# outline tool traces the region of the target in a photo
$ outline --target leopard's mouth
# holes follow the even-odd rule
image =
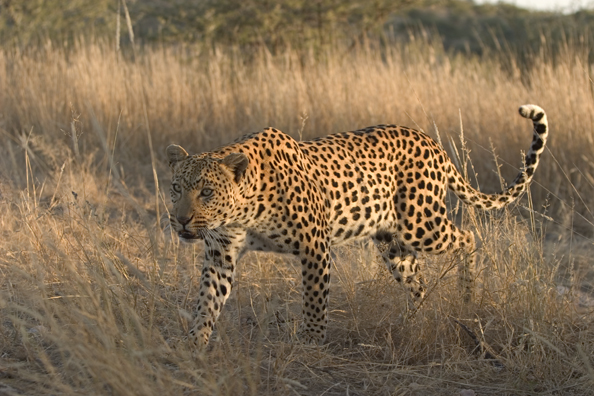
[[[194,233],[185,229],[179,232],[178,231],[178,236],[182,242],[190,243],[194,243],[199,240],[203,238],[201,233]]]

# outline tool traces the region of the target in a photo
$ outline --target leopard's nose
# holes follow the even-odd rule
[[[176,216],[177,221],[183,226],[187,225],[189,223],[193,217],[194,216],[189,217],[181,216]]]

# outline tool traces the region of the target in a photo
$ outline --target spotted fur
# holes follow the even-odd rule
[[[536,105],[520,106],[520,115],[533,121],[534,130],[532,143],[525,159],[524,168],[509,187],[497,194],[485,194],[477,191],[462,177],[442,148],[425,133],[404,127],[380,125],[356,131],[339,133],[300,143],[274,127],[247,136],[216,151],[190,156],[181,146],[171,145],[166,150],[173,173],[171,195],[173,206],[170,223],[183,242],[193,242],[202,238],[205,243],[205,261],[201,276],[196,317],[190,332],[191,341],[199,347],[207,344],[216,320],[232,289],[237,262],[247,250],[261,250],[292,254],[301,261],[303,288],[303,321],[299,334],[306,343],[324,342],[328,320],[327,314],[330,282],[330,248],[358,238],[371,238],[379,250],[387,266],[396,280],[405,283],[415,301],[423,297],[426,285],[419,273],[418,253],[441,254],[448,251],[457,251],[464,256],[459,270],[463,299],[470,300],[474,276],[475,246],[473,232],[458,229],[446,216],[445,196],[448,187],[465,203],[483,209],[500,208],[513,201],[526,189],[537,167],[547,139],[548,127],[545,112]]]

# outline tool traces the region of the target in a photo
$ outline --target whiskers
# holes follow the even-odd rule
[[[181,241],[188,243],[192,243],[198,240],[204,240],[208,249],[212,253],[216,250],[222,254],[226,251],[226,247],[229,243],[229,240],[222,230],[218,229],[208,229],[205,221],[193,222],[185,226],[183,226],[179,223],[174,215],[163,214],[160,220],[160,227],[165,236],[171,238],[175,235],[179,237]]]
[[[204,229],[199,230],[204,233],[204,239],[207,246],[211,250],[218,250],[222,254],[227,250],[225,249],[226,243],[224,243],[227,239],[226,237],[220,234],[219,230],[213,229],[208,229],[204,228]]]

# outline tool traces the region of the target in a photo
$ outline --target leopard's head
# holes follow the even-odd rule
[[[248,158],[242,153],[232,153],[222,158],[213,157],[210,153],[190,156],[183,148],[177,145],[169,145],[167,149],[167,156],[173,173],[170,192],[173,206],[170,216],[171,226],[183,242],[194,242],[205,237],[211,232],[215,233],[218,228],[232,223],[237,215],[235,211],[240,190],[239,185],[245,173],[248,163]]]

